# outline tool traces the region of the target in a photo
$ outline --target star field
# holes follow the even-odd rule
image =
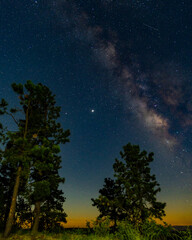
[[[45,1],[35,0],[13,1],[8,0],[0,3],[1,22],[0,31],[0,80],[1,84],[0,95],[15,105],[15,98],[9,85],[13,82],[24,83],[29,78],[35,83],[41,82],[49,87],[56,96],[58,105],[61,106],[62,112],[60,121],[64,129],[71,129],[71,135],[70,142],[62,147],[62,164],[61,175],[66,178],[66,183],[62,186],[66,197],[65,210],[69,216],[68,221],[69,226],[85,225],[85,219],[95,218],[98,213],[91,205],[91,198],[97,197],[98,191],[102,186],[104,177],[112,177],[112,164],[123,146],[129,142],[140,145],[141,149],[155,152],[155,161],[151,167],[157,178],[162,190],[159,196],[160,200],[167,203],[165,221],[174,224],[192,224],[192,131],[192,48],[191,44],[192,34],[191,16],[192,4],[188,1],[158,1],[146,0],[130,1],[100,0],[96,1],[72,0],[51,0]],[[10,127],[14,129],[14,123],[8,122]]]

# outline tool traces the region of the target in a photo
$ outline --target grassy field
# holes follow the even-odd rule
[[[93,235],[89,235],[89,236],[81,234],[73,234],[70,233],[66,234],[39,234],[36,236],[32,236],[25,234],[26,235],[16,234],[10,235],[9,239],[8,237],[7,239],[12,240],[106,240],[115,239],[114,236],[105,236],[105,237]],[[5,238],[0,238],[2,240]]]
[[[81,229],[65,229],[60,233],[39,233],[33,237],[28,229],[28,231],[21,230],[9,236],[8,240],[192,240],[192,229],[188,228],[184,230],[178,230],[172,227],[167,225],[163,226],[152,222],[144,224],[140,230],[140,231],[136,229],[131,225],[126,222],[121,222],[123,223],[119,224],[117,230],[111,234],[111,229],[105,224],[101,224],[93,228]],[[0,234],[0,240],[5,239]]]
[[[188,232],[180,232],[176,233],[178,234],[173,233],[168,236],[165,236],[157,234],[152,233],[147,236],[142,236],[136,233],[130,234],[132,233],[126,234],[121,234],[123,235],[117,234],[108,234],[104,236],[100,236],[95,234],[91,234],[75,233],[62,233],[58,234],[48,233],[40,233],[35,236],[31,236],[30,233],[24,233],[26,234],[18,233],[12,234],[6,239],[11,240],[170,240],[192,240],[192,234],[186,233]],[[2,240],[5,238],[1,237],[0,238]]]
[[[58,234],[43,234],[41,233],[36,236],[32,236],[29,234],[13,234],[8,238],[6,239],[11,240],[167,240],[171,239],[180,240],[178,239],[185,240],[192,240],[192,237],[190,236],[181,236],[181,234],[176,237],[156,237],[153,235],[152,235],[149,237],[142,237],[138,235],[132,236],[134,235],[129,236],[127,235],[117,236],[114,234],[110,234],[106,236],[100,236],[93,234],[88,235],[73,233],[75,234],[70,233]],[[3,240],[5,239],[1,237],[0,239]]]
[[[112,234],[110,234],[106,236],[100,236],[93,234],[89,234],[89,235],[81,233],[62,233],[58,234],[48,233],[39,233],[39,234],[35,236],[31,236],[30,234],[24,234],[19,233],[15,234],[11,234],[9,238],[6,239],[11,240],[106,240],[119,239]],[[5,239],[1,237],[0,237],[1,240]]]

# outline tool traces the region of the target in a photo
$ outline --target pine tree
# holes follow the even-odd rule
[[[16,202],[18,194],[20,183],[21,177],[25,175],[26,176],[28,172],[29,168],[29,163],[30,159],[28,157],[28,152],[31,147],[31,143],[27,139],[28,128],[29,116],[29,102],[27,101],[22,105],[27,107],[27,111],[24,112],[25,124],[23,127],[19,125],[19,122],[15,119],[16,118],[12,115],[18,111],[16,109],[12,109],[8,110],[8,105],[3,98],[0,105],[1,109],[0,114],[6,114],[12,117],[19,129],[15,132],[7,131],[6,136],[7,143],[6,147],[4,151],[2,151],[2,155],[1,162],[3,166],[10,165],[15,171],[15,178],[12,195],[11,202],[5,228],[4,237],[8,236],[11,230],[14,220],[15,216]],[[14,91],[18,94],[23,94],[23,89],[22,85],[16,85],[12,85]]]
[[[48,88],[40,83],[36,85],[29,81],[24,86],[21,84],[12,84],[12,89],[19,95],[21,109],[16,108],[8,110],[8,105],[5,100],[2,100],[0,107],[0,114],[6,114],[12,117],[16,124],[17,124],[18,130],[14,132],[8,131],[6,134],[10,147],[1,152],[1,161],[3,165],[10,164],[15,169],[16,177],[14,182],[13,193],[11,203],[4,233],[4,237],[7,237],[10,233],[15,215],[16,203],[18,195],[19,187],[21,183],[21,179],[25,179],[27,183],[30,176],[31,169],[33,169],[39,160],[45,157],[47,150],[52,155],[54,154],[58,144],[67,142],[70,134],[69,130],[65,131],[62,129],[60,124],[55,121],[60,115],[60,107],[55,106],[55,97]],[[18,119],[13,115],[19,111],[22,111],[24,117]],[[46,146],[47,142],[49,146]]]
[[[103,197],[107,198],[108,206],[113,207],[115,201],[116,203],[116,207],[121,215],[117,215],[119,220],[126,219],[136,226],[142,223],[146,220],[152,217],[161,219],[165,214],[164,208],[166,204],[157,201],[156,194],[161,190],[157,181],[155,175],[151,175],[149,165],[153,160],[153,153],[149,153],[148,156],[146,151],[140,152],[140,149],[138,145],[131,145],[130,143],[123,147],[123,151],[120,152],[121,160],[116,159],[113,166],[115,179],[113,183],[113,190],[117,185],[119,188],[118,192],[117,189],[113,195],[112,199],[110,199],[109,194],[104,194],[109,190],[109,186],[106,185],[104,189],[100,190],[100,194],[99,198],[94,200],[94,205],[100,210],[103,215],[108,215],[113,219],[110,210],[109,212],[109,207],[104,211],[101,207],[103,201]]]
[[[15,163],[13,159],[13,161],[8,161],[5,157],[9,151],[13,146],[13,143],[8,136],[12,134],[8,130],[7,132],[7,127],[3,127],[3,126],[0,122],[0,141],[1,145],[0,154],[0,193],[1,191],[0,200],[0,226],[1,232],[4,228],[5,230],[6,222],[7,218],[8,218],[10,206],[11,204],[11,200],[10,196],[12,195],[14,187],[17,170],[17,167],[15,167]],[[13,118],[16,123],[17,123],[13,115],[14,110],[12,108],[9,112],[8,109],[8,103],[3,99],[2,98],[0,105],[0,115],[4,115],[7,114]],[[13,222],[15,219],[14,217]]]
[[[31,169],[31,182],[33,187],[32,200],[35,206],[34,215],[34,220],[33,224],[32,233],[35,234],[38,230],[38,228],[42,210],[45,210],[45,202],[50,198],[51,194],[54,201],[59,201],[59,198],[62,199],[62,205],[65,199],[60,196],[64,193],[60,190],[58,190],[60,183],[64,183],[64,179],[60,177],[58,171],[62,167],[60,166],[61,160],[60,155],[58,155],[60,151],[59,144],[64,144],[69,141],[68,137],[70,133],[69,131],[64,131],[61,126],[57,121],[60,115],[60,107],[55,106],[55,97],[47,87],[41,85],[41,86],[37,88],[33,88],[33,94],[37,95],[41,95],[41,104],[37,105],[37,104],[34,105],[35,109],[36,117],[41,119],[41,125],[38,124],[35,130],[35,124],[33,124],[33,127],[35,134],[33,134],[36,144],[31,150],[31,158],[33,162],[33,166]],[[47,208],[46,211],[47,215],[51,213],[54,209],[50,207],[49,212]],[[54,191],[61,194],[52,195],[53,190]],[[61,213],[66,216],[62,207]],[[62,221],[66,221],[64,217]]]

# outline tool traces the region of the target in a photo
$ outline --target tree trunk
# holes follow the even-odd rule
[[[40,212],[40,201],[38,201],[35,203],[34,216],[34,221],[32,229],[32,234],[35,235],[38,231],[39,224]]]
[[[4,237],[7,238],[11,231],[11,230],[13,223],[15,212],[16,205],[16,201],[18,193],[19,185],[20,183],[21,169],[22,171],[21,167],[22,166],[18,167],[16,179],[14,187],[13,192],[11,203],[11,204],[8,217],[7,220],[4,233]]]

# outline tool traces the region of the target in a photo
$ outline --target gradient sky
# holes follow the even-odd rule
[[[112,166],[122,147],[128,143],[139,144],[142,150],[155,153],[154,161],[151,166],[153,172],[156,176],[162,190],[157,199],[167,203],[165,222],[178,225],[192,224],[192,71],[192,2],[183,0],[91,0],[0,0],[0,96],[5,98],[10,104],[15,105],[16,98],[12,91],[10,86],[12,82],[24,83],[29,79],[36,83],[40,82],[48,86],[56,96],[57,104],[62,107],[62,111],[60,121],[64,129],[71,129],[70,142],[62,146],[62,167],[60,174],[67,179],[62,187],[66,195],[65,210],[68,215],[68,226],[80,226],[85,225],[85,220],[94,219],[98,214],[96,208],[91,206],[91,198],[98,197],[98,192],[104,182],[104,178],[113,176]],[[9,126],[14,127],[13,123],[7,119]]]

